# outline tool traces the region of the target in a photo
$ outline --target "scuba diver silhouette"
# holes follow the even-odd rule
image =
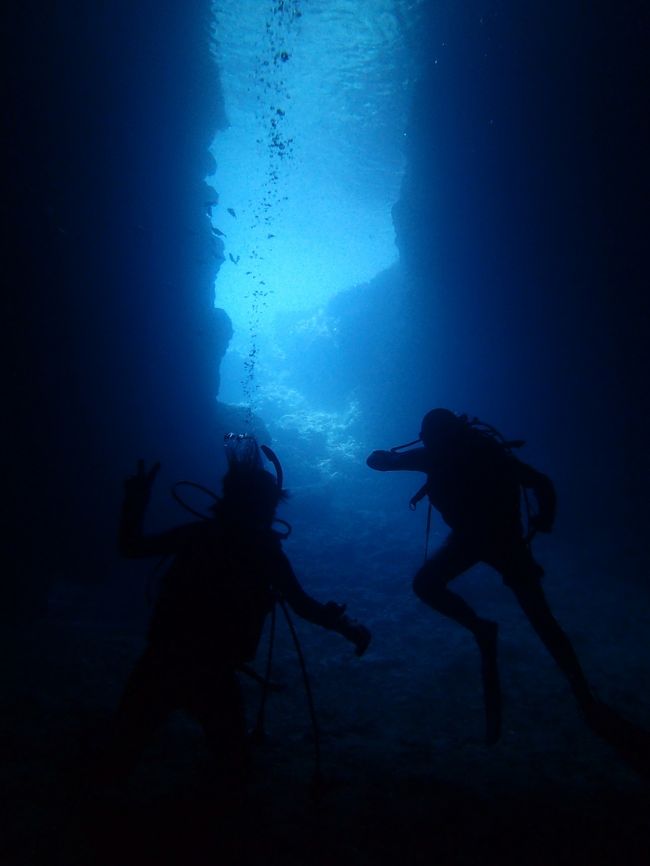
[[[115,718],[112,742],[104,764],[109,781],[122,781],[129,776],[155,729],[175,710],[183,710],[199,722],[226,778],[238,784],[243,780],[248,762],[248,739],[237,671],[255,674],[246,666],[255,656],[266,617],[277,599],[285,600],[299,617],[340,634],[354,644],[358,656],[364,653],[371,639],[369,630],[345,614],[345,606],[331,601],[323,605],[303,591],[281,546],[283,535],[274,529],[276,507],[287,496],[282,487],[282,470],[275,454],[265,445],[260,449],[276,468],[276,477],[264,469],[259,446],[253,436],[228,434],[225,439],[228,468],[223,480],[222,496],[216,500],[209,517],[154,535],[143,534],[143,519],[160,463],[147,470],[141,460],[135,475],[126,479],[119,535],[119,551],[126,557],[172,556],[171,564],[164,575],[148,631],[146,647],[128,679]]]
[[[419,439],[388,451],[373,451],[367,459],[369,468],[381,471],[411,470],[426,473],[427,481],[411,500],[412,510],[425,495],[451,530],[443,546],[428,559],[415,575],[413,589],[417,596],[430,607],[468,629],[476,639],[481,656],[486,718],[486,741],[493,744],[499,740],[501,727],[501,700],[497,656],[498,624],[477,615],[467,602],[447,587],[452,580],[479,562],[487,563],[499,572],[541,640],[566,677],[588,724],[596,711],[598,701],[592,694],[570,641],[553,616],[541,586],[543,570],[533,557],[530,543],[536,531],[551,532],[554,520],[556,500],[553,484],[547,476],[517,458],[511,449],[524,445],[522,441],[507,442],[495,429],[479,421],[438,407],[424,415]],[[520,502],[522,490],[528,505],[527,491],[532,490],[537,503],[537,513],[528,515],[527,532],[523,525]],[[421,447],[403,450],[420,443]]]

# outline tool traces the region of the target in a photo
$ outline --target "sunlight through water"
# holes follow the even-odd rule
[[[211,212],[213,231],[224,242],[225,256],[216,284],[216,301],[232,318],[235,334],[231,349],[244,363],[257,336],[269,330],[278,311],[316,309],[337,292],[370,279],[397,259],[390,209],[398,197],[403,169],[402,145],[411,79],[414,73],[408,37],[419,3],[384,0],[254,0],[217,0],[214,4],[214,49],[221,76],[229,128],[217,135],[212,149],[218,168],[210,180],[217,193]]]

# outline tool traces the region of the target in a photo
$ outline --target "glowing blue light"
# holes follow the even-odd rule
[[[318,312],[337,293],[369,280],[398,260],[390,209],[399,196],[404,164],[402,149],[408,102],[408,84],[415,72],[403,30],[406,6],[412,22],[414,2],[389,0],[314,0],[310,2],[214,0],[215,52],[220,72],[229,127],[217,135],[212,149],[218,167],[211,181],[220,199],[212,214],[212,224],[224,244],[224,259],[216,283],[216,303],[230,315],[235,333],[222,369],[221,400],[233,403],[255,403],[262,393],[282,408],[276,422],[300,430],[307,425],[331,432],[331,449],[354,450],[354,443],[346,439],[345,428],[355,413],[353,397],[338,413],[326,412],[292,387],[283,368],[283,344],[287,327],[328,329],[327,317]],[[305,313],[288,322],[286,314],[278,327],[278,318],[285,313]]]

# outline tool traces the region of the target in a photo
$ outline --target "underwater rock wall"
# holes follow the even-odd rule
[[[230,335],[227,317],[213,313],[213,283],[222,252],[210,237],[203,178],[212,170],[208,148],[215,129],[224,124],[217,72],[209,52],[209,2],[192,0],[183,3],[115,0],[109,4],[14,4],[7,17],[5,56],[11,73],[7,110],[14,131],[8,169],[8,259],[3,337],[9,360],[7,406],[10,419],[3,471],[8,490],[6,527],[9,544],[2,615],[32,612],[44,604],[46,584],[57,577],[95,581],[111,568],[122,477],[134,468],[136,458],[160,459],[171,472],[191,474],[205,447],[218,383],[217,363]]]

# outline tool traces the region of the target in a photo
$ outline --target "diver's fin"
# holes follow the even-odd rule
[[[478,643],[481,654],[481,667],[484,695],[486,731],[486,744],[493,745],[501,738],[501,693],[497,657],[498,623],[488,622],[485,626]]]

